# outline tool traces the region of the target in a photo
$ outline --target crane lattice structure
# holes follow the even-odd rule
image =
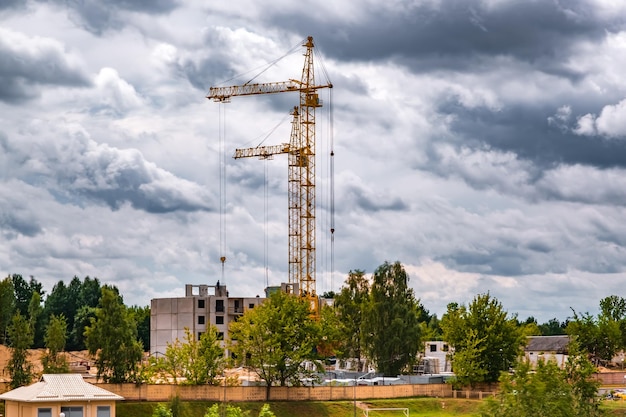
[[[314,317],[319,315],[319,307],[316,291],[316,236],[315,169],[316,165],[315,154],[315,109],[322,106],[317,90],[332,87],[331,83],[316,85],[314,73],[313,54],[314,45],[313,38],[309,36],[303,46],[306,48],[304,55],[305,59],[301,79],[281,82],[246,84],[238,86],[222,87],[211,87],[207,98],[219,102],[230,102],[230,97],[291,92],[299,92],[299,105],[292,110],[293,120],[289,144],[242,149],[236,149],[234,158],[258,157],[262,159],[270,159],[277,154],[288,154],[288,184],[289,284],[298,284],[299,295],[309,301]]]

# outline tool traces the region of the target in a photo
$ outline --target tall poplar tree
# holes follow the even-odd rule
[[[59,316],[52,315],[46,328],[45,333],[45,344],[47,351],[42,358],[44,373],[69,373],[69,365],[66,358],[61,354],[65,347],[67,336],[67,323],[65,318],[62,314]]]
[[[377,371],[390,376],[397,376],[409,365],[415,363],[421,344],[421,326],[419,320],[423,308],[408,285],[409,277],[400,262],[390,263],[386,262],[377,268],[373,275],[369,298],[367,303],[363,320],[363,330],[366,352],[376,365]]]
[[[13,283],[10,276],[0,281],[0,344],[7,344],[7,331],[10,325],[12,316],[13,316],[15,308],[15,297]]]
[[[10,342],[11,357],[7,366],[11,380],[10,384],[10,388],[14,389],[22,386],[30,384],[34,376],[32,364],[28,360],[28,349],[33,345],[33,331],[28,320],[17,311],[12,320],[8,330],[8,334]]]
[[[363,322],[364,309],[369,297],[369,282],[365,276],[365,272],[361,270],[350,271],[345,282],[340,291],[334,298],[334,306],[337,313],[341,328],[342,339],[341,342],[340,358],[344,359],[353,358],[357,360],[359,372],[361,369],[361,364],[363,348],[362,328]]]

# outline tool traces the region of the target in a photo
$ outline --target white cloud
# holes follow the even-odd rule
[[[597,133],[595,120],[596,116],[592,114],[585,114],[587,115],[580,116],[577,120],[577,125],[573,130],[576,134],[580,135],[591,136],[595,136]]]
[[[0,101],[17,102],[34,98],[38,96],[43,85],[70,86],[83,87],[88,85],[89,81],[80,60],[74,55],[67,52],[62,44],[56,40],[47,37],[33,36],[0,27]]]
[[[101,95],[101,101],[94,104],[94,108],[99,109],[101,105],[111,109],[117,114],[122,114],[134,109],[140,108],[144,104],[142,98],[138,95],[133,86],[121,78],[116,70],[112,68],[102,68],[95,79],[95,83],[99,90]]]
[[[590,311],[603,293],[620,287],[624,278],[624,150],[618,141],[594,141],[571,134],[622,137],[624,133],[626,34],[615,2],[585,0],[560,10],[551,2],[533,2],[521,8],[515,0],[469,0],[460,10],[440,1],[397,1],[363,5],[353,1],[328,2],[305,14],[306,5],[283,1],[267,8],[256,2],[232,3],[192,1],[174,3],[163,1],[146,10],[113,3],[109,13],[89,2],[74,10],[63,2],[31,3],[31,8],[0,15],[0,52],[18,61],[0,60],[0,77],[3,87],[18,86],[0,105],[0,198],[0,269],[43,278],[48,289],[58,280],[90,274],[120,287],[127,301],[146,305],[153,296],[182,295],[184,285],[225,280],[232,294],[261,294],[267,278],[271,285],[287,279],[286,159],[278,158],[271,163],[231,161],[231,150],[269,130],[297,103],[298,97],[274,96],[235,100],[227,106],[206,102],[206,88],[237,73],[249,73],[280,56],[306,36],[312,33],[335,87],[318,113],[318,175],[328,175],[328,131],[334,132],[336,204],[334,286],[328,281],[328,177],[318,181],[318,282],[320,291],[337,288],[350,269],[374,270],[381,262],[399,260],[407,266],[418,295],[429,310],[441,313],[448,301],[469,302],[476,293],[491,291],[509,311],[545,318],[566,318],[571,304]],[[301,49],[261,75],[265,82],[298,78],[303,70]],[[221,242],[216,202],[220,187],[220,138],[226,138],[225,242]],[[533,15],[551,18],[551,24],[539,28]],[[265,166],[268,170],[268,204],[264,197]],[[228,259],[221,275],[221,244]],[[289,135],[282,132],[270,142],[283,143]],[[427,10],[433,20],[427,21],[416,10]],[[594,12],[580,21],[584,7]],[[332,103],[333,124],[327,116]]]
[[[622,138],[626,137],[626,99],[616,104],[604,106],[599,115],[586,114],[578,118],[576,127],[574,128],[574,132],[580,135],[586,135],[593,136],[598,135],[610,138]]]

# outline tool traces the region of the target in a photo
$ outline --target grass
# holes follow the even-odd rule
[[[369,408],[409,408],[410,416],[415,417],[449,417],[453,416],[468,417],[477,417],[481,401],[477,400],[420,398],[397,400],[373,400],[361,402]],[[349,401],[329,401],[327,402],[269,402],[271,409],[277,417],[302,417],[306,416],[327,417],[354,417],[354,403]],[[117,406],[116,417],[151,417],[153,409],[158,403],[134,402],[120,402]],[[198,401],[182,403],[179,417],[202,417],[206,411],[213,403],[211,402]],[[263,404],[262,402],[232,403],[245,411],[249,411],[249,416],[257,416]],[[370,417],[405,417],[401,411],[370,411]],[[363,410],[357,408],[356,413],[359,417],[364,415]]]
[[[478,417],[482,401],[461,399],[411,398],[410,399],[388,400],[372,400],[361,402],[371,408],[409,408],[410,417]],[[352,401],[331,401],[329,402],[269,402],[271,409],[277,417],[306,417],[310,416],[323,417],[354,417],[354,406]],[[117,417],[152,417],[152,413],[158,403],[154,402],[130,402],[122,401],[117,404]],[[202,417],[213,402],[196,401],[194,402],[182,402],[179,417]],[[608,417],[626,417],[626,400],[621,401],[606,401],[602,403],[602,408]],[[263,404],[262,402],[232,403],[245,411],[249,411],[249,417],[257,416]],[[369,417],[404,417],[402,413],[389,411],[383,412],[370,411]],[[0,414],[5,416],[4,403],[0,401]],[[357,409],[357,417],[361,417],[365,414],[361,409]]]
[[[410,417],[479,417],[482,400],[422,398],[408,398],[410,399],[386,400],[370,400],[360,402],[370,408],[408,408]],[[354,404],[350,401],[329,401],[327,402],[269,402],[271,409],[277,417],[354,417]],[[152,417],[153,410],[158,403],[144,402],[119,402],[117,406],[117,417]],[[213,402],[196,401],[194,402],[182,402],[179,417],[202,417]],[[626,417],[626,400],[624,401],[604,401],[602,407],[608,417]],[[250,402],[246,403],[231,403],[239,407],[251,417],[257,416],[263,404],[262,402]],[[370,411],[369,417],[405,417],[401,411]],[[357,408],[356,417],[364,417],[364,411]]]

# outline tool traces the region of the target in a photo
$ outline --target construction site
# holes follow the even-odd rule
[[[266,161],[280,155],[287,155],[287,242],[288,275],[286,281],[265,286],[263,298],[257,295],[250,297],[230,296],[225,284],[228,280],[225,253],[224,192],[226,147],[220,125],[220,227],[221,275],[215,285],[186,285],[185,297],[157,299],[151,300],[151,353],[164,352],[167,344],[184,336],[184,329],[188,328],[198,337],[211,325],[216,326],[225,341],[228,337],[228,325],[248,310],[256,306],[273,291],[281,291],[299,296],[307,301],[314,317],[318,317],[323,300],[319,296],[317,288],[317,259],[318,219],[316,215],[316,175],[319,156],[316,151],[316,111],[324,104],[320,97],[320,90],[332,89],[332,84],[327,78],[322,82],[317,82],[314,67],[315,45],[312,37],[308,37],[302,44],[304,60],[300,79],[263,83],[247,82],[243,84],[223,87],[211,87],[206,98],[221,105],[229,103],[234,97],[290,93],[299,97],[298,102],[290,111],[291,121],[291,133],[288,141],[278,144],[235,149],[233,159],[256,158]],[[328,156],[330,195],[329,207],[330,215],[328,231],[330,258],[330,271],[333,271],[334,231],[334,198],[333,193],[334,153],[332,140]]]

